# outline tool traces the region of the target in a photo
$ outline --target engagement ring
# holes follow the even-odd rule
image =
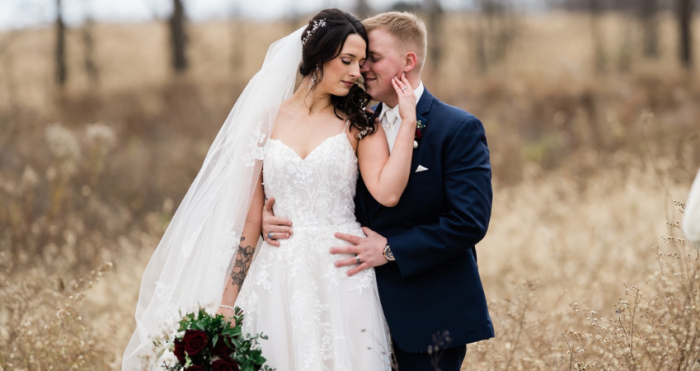
[[[273,236],[273,232],[269,232],[267,236],[269,240],[270,239],[274,239]]]

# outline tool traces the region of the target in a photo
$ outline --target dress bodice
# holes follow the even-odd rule
[[[266,144],[263,166],[263,184],[266,197],[275,197],[274,215],[292,220],[295,229],[306,227],[326,227],[356,224],[354,212],[354,200],[358,171],[357,158],[344,130],[337,135],[327,138],[303,159],[282,141],[275,139],[269,139]]]

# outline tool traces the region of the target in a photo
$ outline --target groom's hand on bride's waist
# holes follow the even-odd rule
[[[333,247],[329,250],[331,254],[354,254],[356,257],[340,260],[334,264],[337,268],[353,265],[358,265],[347,272],[347,276],[352,276],[363,270],[374,267],[383,265],[388,262],[384,255],[384,250],[387,244],[387,239],[379,234],[366,227],[361,227],[367,237],[359,237],[343,233],[335,233],[335,237],[353,244],[351,246]]]
[[[263,208],[262,219],[262,238],[270,245],[278,247],[280,246],[279,240],[289,238],[293,232],[292,229],[292,223],[289,219],[275,217],[272,207],[273,207],[275,200],[273,197],[267,199]]]

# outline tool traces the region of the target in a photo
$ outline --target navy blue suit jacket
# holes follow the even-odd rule
[[[433,334],[449,331],[450,342],[448,348],[493,337],[494,333],[474,254],[474,246],[485,236],[490,218],[492,198],[491,171],[488,149],[483,125],[477,118],[463,110],[441,102],[425,90],[417,105],[417,117],[426,124],[418,148],[414,150],[410,177],[406,188],[397,205],[391,208],[381,206],[370,194],[361,178],[358,182],[356,197],[356,215],[359,222],[387,238],[396,261],[375,268],[380,298],[393,340],[403,351],[414,352],[426,351],[434,342]],[[429,170],[415,173],[419,164]]]

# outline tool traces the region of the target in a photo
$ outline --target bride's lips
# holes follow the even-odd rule
[[[348,87],[352,87],[354,84],[354,82],[350,82],[342,80],[341,80],[343,84],[347,86]]]

